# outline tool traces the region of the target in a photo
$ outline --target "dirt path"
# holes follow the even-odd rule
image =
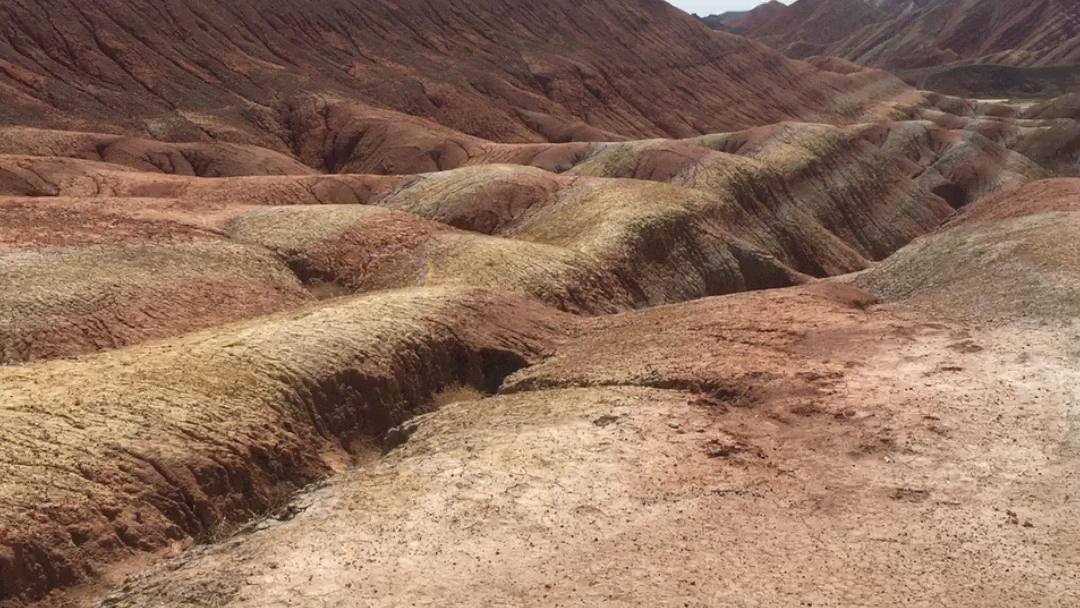
[[[454,404],[425,417],[412,440],[374,465],[337,475],[327,486],[300,497],[291,510],[219,545],[203,547],[130,579],[101,606],[572,606],[1080,606],[1080,432],[1080,330],[1009,328],[979,333],[875,313],[853,330],[808,332],[790,352],[816,362],[814,371],[778,370],[813,375],[814,392],[746,404],[721,402],[688,392],[627,385],[525,392]],[[645,362],[650,354],[630,352],[627,368]]]

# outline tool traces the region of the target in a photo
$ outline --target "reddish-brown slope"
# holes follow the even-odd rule
[[[966,59],[977,59],[983,62],[1004,63],[1014,65],[1050,65],[1076,63],[1080,58],[1080,8],[1072,0],[1033,0],[977,1],[969,0],[961,5],[954,16],[946,25],[936,40],[937,45]]]
[[[841,118],[859,108],[831,111],[830,98],[853,87],[851,81],[792,62],[747,40],[712,32],[685,13],[657,0],[612,0],[523,3],[500,0],[404,0],[394,3],[356,1],[214,0],[16,0],[0,6],[0,123],[138,133],[164,140],[185,141],[213,138],[289,151],[307,148],[347,98],[352,112],[381,107],[427,118],[465,133],[494,140],[534,141],[692,135],[798,117]]]
[[[791,56],[805,57],[822,54],[822,50],[831,42],[850,36],[865,26],[880,22],[887,16],[884,12],[864,0],[799,0],[782,12],[778,11],[773,18],[750,27],[746,30],[747,34],[772,46],[782,49]]]
[[[1070,0],[926,0],[915,2],[896,1],[873,4],[860,0],[798,0],[786,12],[747,28],[743,33],[795,57],[822,54],[844,57],[858,63],[893,68],[910,68],[952,63],[990,63],[1023,66],[1065,65],[1080,62],[1080,9]]]
[[[316,173],[313,169],[284,154],[256,146],[215,142],[171,143],[99,133],[87,133],[16,127],[0,128],[0,156],[41,156],[75,158],[112,163],[141,171],[205,177],[227,177],[249,175],[299,175]]]
[[[739,19],[726,22],[726,25],[743,33],[761,28],[774,21],[789,18],[792,14],[791,8],[780,2],[772,0],[749,11]]]

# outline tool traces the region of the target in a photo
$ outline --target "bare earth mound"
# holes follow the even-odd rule
[[[1080,250],[1075,235],[1080,227],[1076,179],[1034,181],[1017,189],[979,200],[960,212],[935,233],[916,240],[886,260],[865,271],[837,279],[859,286],[886,300],[907,302],[904,307],[921,307],[935,315],[988,327],[1018,321],[1040,325],[1051,323],[1073,324],[1080,309]]]
[[[1005,220],[962,225],[919,239],[879,265],[852,278],[850,282],[889,300],[908,300],[925,306],[938,315],[986,324],[996,324],[1015,318],[1037,322],[1072,323],[1080,309],[1080,246],[1075,237],[1080,226],[1080,213],[1051,213]]]

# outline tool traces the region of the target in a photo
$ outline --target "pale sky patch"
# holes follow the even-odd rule
[[[667,0],[672,4],[689,13],[696,13],[701,16],[732,11],[748,10],[760,4],[763,4],[762,0]],[[784,2],[788,4],[791,2]]]

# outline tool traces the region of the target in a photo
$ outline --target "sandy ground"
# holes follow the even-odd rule
[[[980,332],[920,320],[895,307],[870,313],[852,327],[806,331],[787,350],[795,367],[773,373],[808,376],[814,389],[801,395],[722,401],[691,392],[626,385],[532,391],[452,404],[421,419],[420,429],[409,442],[374,464],[335,476],[326,486],[300,496],[292,507],[219,544],[199,548],[130,578],[100,605],[109,607],[186,606],[883,606],[1080,606],[1080,443],[1080,326],[1035,329],[1016,325]],[[626,352],[626,368],[648,367],[649,357],[679,357],[695,351],[691,344],[684,351]],[[702,332],[702,358],[718,351]],[[629,322],[624,335],[654,330]],[[555,362],[571,365],[573,352]],[[693,317],[679,327],[693,329]]]

